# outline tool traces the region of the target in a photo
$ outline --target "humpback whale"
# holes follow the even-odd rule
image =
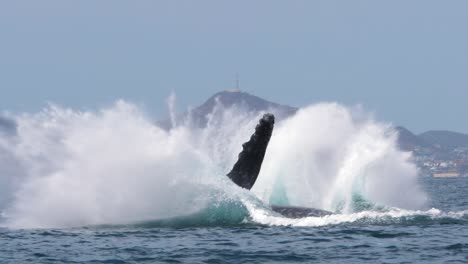
[[[234,183],[243,188],[250,190],[256,181],[262,165],[266,150],[272,134],[275,120],[274,115],[270,114],[265,114],[260,120],[257,126],[256,126],[254,134],[251,136],[250,140],[242,145],[243,149],[238,156],[238,160],[231,171],[227,175]]]
[[[254,185],[260,172],[268,144],[270,140],[274,126],[275,118],[273,114],[265,113],[259,121],[250,140],[242,145],[243,148],[238,157],[238,159],[233,168],[227,175],[235,184],[245,189],[250,190]],[[323,210],[303,207],[285,206],[278,206],[272,205],[270,209],[288,218],[302,218],[304,217],[329,215],[333,213]]]

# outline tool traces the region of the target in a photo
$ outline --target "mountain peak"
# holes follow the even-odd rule
[[[208,122],[209,115],[214,112],[216,106],[221,105],[226,108],[229,108],[235,106],[247,112],[270,112],[275,115],[276,119],[280,120],[290,116],[296,113],[299,108],[283,105],[269,101],[243,91],[237,90],[224,90],[216,93],[201,105],[193,109],[189,112],[186,112],[176,116],[177,122],[184,120],[190,115],[191,120],[193,125],[200,127],[205,127]],[[170,120],[165,120],[157,123],[166,129],[172,127]]]
[[[418,147],[430,147],[431,145],[423,139],[414,134],[409,130],[404,127],[400,126],[396,127],[395,128],[398,133],[398,143],[400,147],[404,150],[409,151],[411,151]]]
[[[204,117],[212,112],[217,104],[221,104],[226,107],[231,107],[235,105],[244,108],[250,112],[273,111],[278,111],[278,116],[288,116],[295,113],[297,110],[297,108],[289,106],[283,105],[268,101],[257,96],[238,90],[227,90],[216,93],[212,96],[204,103],[198,107],[193,110],[192,113],[200,117]]]

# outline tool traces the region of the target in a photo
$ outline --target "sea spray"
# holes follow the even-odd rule
[[[337,104],[316,104],[302,109],[294,116],[277,126],[265,158],[264,165],[256,185],[253,190],[262,200],[267,201],[277,195],[274,191],[279,189],[285,194],[290,205],[320,208],[332,211],[353,212],[356,208],[354,204],[363,200],[380,205],[392,206],[415,209],[425,206],[426,197],[417,181],[417,169],[410,159],[410,154],[401,151],[397,148],[395,132],[387,125],[374,121],[371,116],[367,116],[359,110],[351,110]],[[277,183],[284,185],[280,189]]]
[[[177,126],[177,118],[176,99],[176,95],[173,91],[167,99],[166,102],[168,106],[169,114],[172,128]]]
[[[225,173],[235,160],[240,146],[235,140],[248,137],[256,122],[250,114],[238,112],[236,108],[228,109],[219,108],[205,128],[198,128],[185,124],[178,125],[169,130],[160,128],[134,105],[119,100],[113,107],[94,112],[82,112],[51,106],[36,114],[25,114],[17,117],[18,133],[5,147],[8,154],[26,169],[17,175],[0,175],[5,179],[19,179],[18,183],[2,195],[11,197],[1,210],[6,219],[6,225],[12,227],[66,227],[114,223],[127,223],[184,216],[196,213],[216,203],[233,200],[237,192],[246,194],[225,177]]]
[[[214,219],[230,214],[212,212],[208,210],[229,210],[234,203],[236,212],[243,212],[237,206],[244,204],[254,222],[258,213],[274,216],[267,205],[276,199],[288,204],[334,210],[341,204],[342,211],[353,211],[353,197],[357,195],[370,203],[407,208],[417,208],[423,205],[425,197],[416,181],[417,172],[408,154],[397,150],[394,133],[388,127],[338,104],[319,104],[304,108],[295,115],[278,123],[272,137],[258,181],[251,192],[237,188],[225,175],[235,162],[244,142],[248,140],[258,120],[263,113],[249,111],[242,105],[225,106],[218,101],[213,111],[206,117],[207,123],[201,127],[189,117],[181,121],[173,119],[173,129],[166,130],[159,127],[137,107],[124,101],[118,101],[114,106],[97,111],[78,111],[52,106],[36,114],[22,114],[15,117],[18,127],[16,135],[0,140],[3,166],[1,180],[8,183],[2,193],[4,225],[12,227],[66,227],[105,224],[122,224],[167,219],[182,219],[186,217],[214,215]],[[175,100],[169,100],[174,106]]]

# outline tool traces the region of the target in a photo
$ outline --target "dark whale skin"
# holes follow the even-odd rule
[[[227,175],[234,183],[241,187],[249,190],[252,188],[256,181],[262,165],[267,147],[271,137],[275,121],[274,115],[267,113],[260,120],[255,129],[255,133],[251,136],[250,140],[242,145],[244,150],[239,154],[238,159],[233,168]]]

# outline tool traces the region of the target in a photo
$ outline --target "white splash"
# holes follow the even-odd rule
[[[177,98],[175,93],[173,91],[167,99],[166,102],[168,106],[169,113],[172,127],[176,127],[177,125],[177,115],[176,102]]]
[[[287,218],[271,214],[268,210],[256,209],[250,207],[251,216],[254,221],[260,224],[274,226],[314,227],[352,223],[359,221],[366,221],[366,223],[397,223],[404,219],[410,219],[413,217],[428,217],[431,219],[449,218],[454,219],[462,219],[467,215],[467,211],[451,212],[443,212],[434,208],[425,211],[419,210],[408,210],[393,208],[387,211],[363,211],[355,213],[343,214],[336,214],[320,217],[308,217],[296,219]]]
[[[2,191],[0,195],[0,206],[6,226],[23,228],[52,227],[68,227],[101,224],[124,223],[189,215],[224,199],[239,199],[248,207],[248,201],[257,199],[250,194],[233,185],[225,175],[235,162],[244,142],[248,140],[262,114],[248,112],[239,107],[225,108],[219,103],[208,117],[208,125],[203,128],[193,127],[189,119],[168,131],[160,128],[134,105],[119,100],[114,106],[95,112],[80,112],[53,106],[35,114],[23,114],[15,117],[19,129],[15,136],[0,138],[0,180]],[[319,104],[302,109],[294,116],[278,124],[271,140],[260,177],[252,192],[267,204],[282,195],[289,204],[333,210],[340,204],[343,211],[352,212],[353,196],[357,194],[367,201],[378,204],[406,208],[417,208],[423,205],[425,198],[417,182],[417,171],[409,160],[410,156],[396,149],[395,134],[386,126],[376,122],[359,111],[353,111],[336,104]],[[272,221],[253,216],[260,223]]]
[[[320,208],[332,211],[352,212],[356,197],[368,202],[383,205],[414,209],[421,208],[427,200],[419,185],[417,168],[410,160],[410,154],[400,151],[396,144],[396,134],[387,125],[378,123],[358,109],[354,111],[333,103],[314,105],[300,110],[297,114],[278,126],[270,143],[261,173],[253,190],[262,200],[277,204],[286,203],[293,205]]]

